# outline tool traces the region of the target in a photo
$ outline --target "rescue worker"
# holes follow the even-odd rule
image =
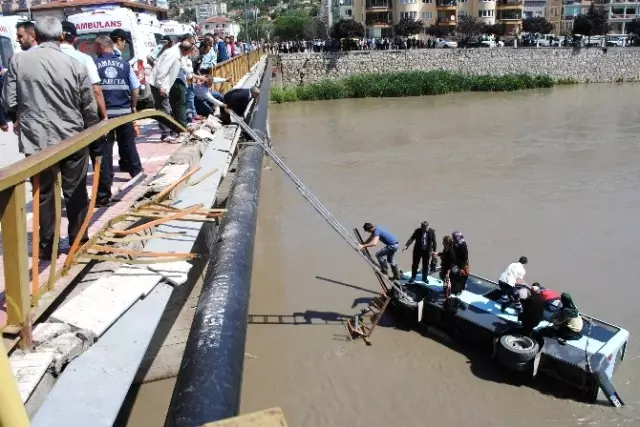
[[[114,44],[111,38],[104,36],[100,36],[95,40],[99,55],[96,59],[96,64],[100,78],[107,111],[108,118],[118,117],[136,112],[136,106],[140,84],[137,79],[132,79],[130,64],[126,61],[117,57],[114,52]],[[107,135],[107,142],[103,152],[103,164],[108,170],[104,170],[104,175],[113,176],[112,165],[112,153],[114,141],[117,137],[120,157],[125,160],[132,179],[143,171],[135,143],[134,123],[130,122],[117,127]],[[110,185],[109,188],[104,187],[99,194],[97,201],[97,206],[107,206],[111,201]]]
[[[130,33],[119,28],[112,31],[109,36],[113,42],[114,46],[113,51],[116,57],[122,57],[122,52],[126,52],[127,47],[127,43],[132,44],[131,35]]]
[[[224,105],[220,105],[221,109],[220,114],[220,120],[223,125],[227,125],[231,123],[231,118],[228,110],[230,110],[240,117],[243,117],[248,106],[252,99],[256,98],[260,95],[260,91],[258,87],[254,87],[250,89],[240,88],[234,89],[224,94]]]
[[[375,247],[379,242],[383,242],[384,247],[377,251],[375,255],[379,263],[380,269],[383,274],[388,274],[388,269],[387,264],[391,266],[392,273],[391,280],[400,280],[399,270],[395,262],[395,255],[399,247],[398,239],[385,229],[367,222],[363,226],[364,231],[371,233],[369,237],[364,244],[358,244],[358,250],[362,250],[366,248]]]
[[[503,304],[502,309],[505,310],[508,305],[511,305],[516,311],[521,312],[522,308],[519,291],[516,286],[526,286],[524,279],[526,273],[525,266],[528,262],[527,257],[523,256],[519,258],[518,262],[511,263],[500,276],[498,282],[500,288],[504,293],[508,301],[508,303]]]
[[[412,261],[412,271],[409,283],[414,283],[416,279],[419,265],[422,261],[422,276],[421,278],[424,283],[428,283],[429,265],[431,266],[431,272],[435,271],[436,267],[436,259],[434,255],[431,259],[431,264],[429,264],[430,256],[437,251],[437,244],[435,232],[429,225],[429,221],[423,221],[419,228],[415,229],[413,233],[402,249],[404,252],[414,241]]]
[[[562,308],[561,299],[561,295],[557,292],[553,290],[546,288],[542,287],[538,282],[533,283],[531,288],[532,294],[535,294],[539,295],[545,306],[545,310],[552,312],[556,312]]]

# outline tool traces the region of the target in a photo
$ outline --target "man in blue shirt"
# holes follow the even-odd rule
[[[379,242],[383,242],[384,247],[377,251],[375,255],[378,261],[381,270],[384,275],[388,274],[387,263],[390,265],[392,272],[391,280],[400,280],[399,271],[394,259],[396,253],[399,248],[399,243],[398,239],[385,229],[367,222],[363,225],[363,229],[367,232],[371,233],[369,237],[364,244],[358,246],[358,250],[375,247]]]
[[[229,55],[228,54],[226,45],[224,41],[220,37],[217,33],[215,34],[214,35],[214,45],[216,50],[217,56],[217,63],[220,63],[225,61],[229,59]]]

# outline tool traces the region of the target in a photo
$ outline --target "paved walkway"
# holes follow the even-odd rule
[[[125,212],[148,188],[144,185],[126,185],[130,179],[129,173],[119,171],[118,166],[117,143],[114,147],[114,164],[115,174],[112,192],[115,199],[120,199],[120,201],[107,208],[96,208],[89,229],[90,237],[109,220]],[[148,120],[139,122],[141,129],[140,135],[136,140],[144,172],[148,176],[155,175],[166,163],[171,156],[181,145],[177,144],[160,142],[160,134],[155,121]],[[0,168],[20,160],[23,156],[17,152],[17,138],[11,131],[7,133],[0,133],[0,149],[4,155],[0,161]],[[63,216],[62,220],[60,254],[56,263],[56,270],[60,269],[64,263],[69,245],[67,234],[67,221],[65,215],[63,202]],[[4,271],[1,257],[0,259],[0,327],[6,323],[6,311]],[[33,227],[32,214],[32,199],[30,185],[27,194],[28,201],[27,212],[28,249],[31,257],[31,239]],[[48,281],[50,261],[39,261],[39,282],[41,287]],[[92,173],[90,170],[87,185],[87,192],[91,195]],[[32,261],[30,256],[29,265],[31,273]]]

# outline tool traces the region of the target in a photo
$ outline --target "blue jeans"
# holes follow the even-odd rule
[[[382,271],[386,273],[387,269],[387,263],[393,267],[396,267],[395,260],[395,254],[399,248],[399,244],[398,243],[386,246],[377,251],[375,255]]]
[[[195,102],[195,94],[192,85],[187,85],[185,92],[185,99],[187,111],[187,119],[189,122],[193,119],[196,114]]]

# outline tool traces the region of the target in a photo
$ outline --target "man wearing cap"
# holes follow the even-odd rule
[[[432,254],[437,251],[437,244],[435,232],[429,225],[429,221],[423,221],[419,228],[415,229],[413,233],[402,249],[404,252],[414,242],[413,250],[412,271],[411,278],[409,283],[415,282],[417,276],[418,266],[422,260],[422,281],[428,284],[429,264],[429,260]],[[432,257],[431,270],[435,272],[435,257]]]
[[[96,40],[98,56],[95,61],[100,78],[106,105],[108,118],[118,117],[136,112],[136,106],[140,84],[137,79],[131,79],[131,67],[128,62],[116,56],[114,52],[114,44],[111,38],[104,36],[99,36]],[[107,142],[102,159],[107,158],[105,175],[112,176],[112,150],[113,142],[117,137],[119,154],[122,159],[126,159],[129,174],[134,177],[143,171],[135,143],[134,124],[130,122],[118,127],[107,135]],[[111,200],[110,186],[98,194],[98,205],[108,205]]]
[[[163,52],[166,48],[170,48],[172,45],[172,41],[169,35],[165,35],[161,38],[160,42],[152,52],[148,55],[147,60],[149,64],[153,67],[157,59]]]
[[[122,52],[126,50],[127,43],[132,44],[130,33],[119,28],[114,30],[110,33],[110,37],[114,44],[114,48],[113,50],[116,57],[122,57]]]

